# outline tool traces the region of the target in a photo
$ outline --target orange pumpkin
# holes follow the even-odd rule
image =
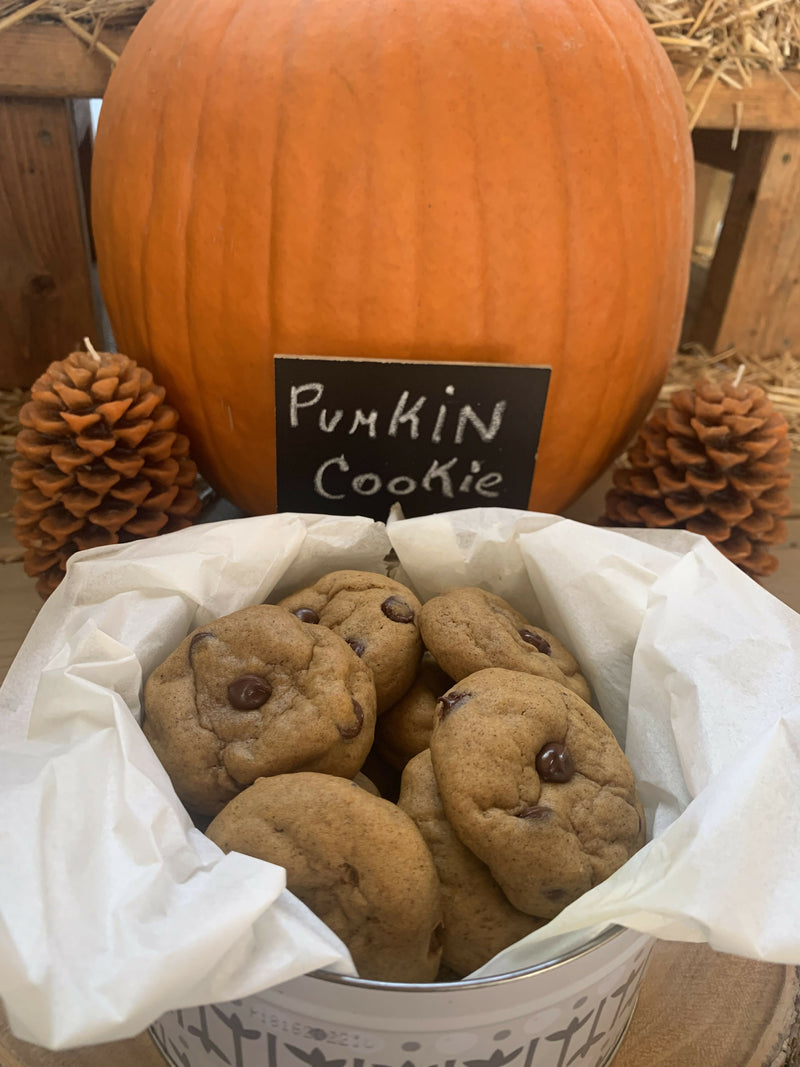
[[[275,509],[273,353],[459,361],[550,364],[552,374],[530,505],[542,511],[560,511],[585,489],[627,443],[654,399],[677,344],[687,285],[692,217],[692,155],[684,102],[673,68],[632,0],[157,0],[135,31],[110,81],[99,123],[93,175],[93,217],[101,284],[119,349],[152,368],[182,417],[201,471],[231,500],[253,514]]]

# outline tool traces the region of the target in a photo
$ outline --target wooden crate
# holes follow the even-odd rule
[[[110,61],[61,25],[27,22],[0,33],[0,135],[12,151],[0,154],[0,387],[28,386],[52,359],[61,358],[85,335],[100,338],[100,312],[93,297],[91,248],[85,208],[90,148],[85,100],[102,96],[111,70]],[[703,105],[694,140],[697,160],[733,173],[732,193],[717,247],[701,292],[695,293],[683,336],[716,352],[733,344],[742,354],[800,349],[800,72],[783,75],[758,74],[742,92],[717,83],[707,100],[708,81],[702,78],[686,95],[690,112]],[[119,55],[132,29],[104,30],[100,42]],[[687,86],[691,72],[678,70],[679,78]],[[735,128],[739,146],[730,147]]]

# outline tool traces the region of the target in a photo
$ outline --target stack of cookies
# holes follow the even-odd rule
[[[559,913],[565,906],[614,872],[644,843],[644,818],[629,764],[601,716],[590,706],[591,692],[573,656],[553,635],[532,624],[501,598],[479,588],[452,588],[422,604],[410,589],[390,578],[368,572],[338,570],[276,603],[248,607],[195,630],[153,672],[146,683],[144,731],[184,804],[220,848],[261,858],[286,868],[287,886],[346,943],[361,977],[384,981],[419,982],[462,977]]]

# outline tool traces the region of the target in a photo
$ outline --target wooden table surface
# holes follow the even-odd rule
[[[614,1061],[614,1067],[800,1067],[800,968],[760,963],[714,952],[705,946],[662,942],[656,944],[630,1029]],[[23,574],[21,563],[12,561],[17,551],[7,514],[13,497],[8,484],[8,463],[0,458],[0,562],[0,587],[0,678],[4,676],[40,605],[33,582]],[[163,1067],[164,1061],[146,1033],[125,1041],[60,1052],[50,1052],[14,1038],[0,1013],[0,1067]],[[800,610],[800,459],[793,478],[799,500],[789,520],[790,536],[778,552],[782,566],[765,585],[796,610]],[[605,487],[601,482],[570,510],[570,516],[590,522],[600,514]]]

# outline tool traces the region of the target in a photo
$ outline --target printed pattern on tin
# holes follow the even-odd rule
[[[602,1067],[613,1053],[630,1019],[649,952],[640,952],[631,968],[612,990],[598,999],[581,996],[542,1034],[520,1040],[520,1031],[493,1028],[493,1032],[426,1035],[440,1048],[462,1046],[462,1056],[444,1055],[433,1063],[429,1045],[425,1053],[419,1041],[401,1039],[395,1049],[355,1030],[310,1023],[264,1006],[261,1010],[251,1008],[253,1000],[235,1002],[168,1013],[150,1027],[151,1035],[166,1059],[175,1067],[371,1067],[583,1067]]]

